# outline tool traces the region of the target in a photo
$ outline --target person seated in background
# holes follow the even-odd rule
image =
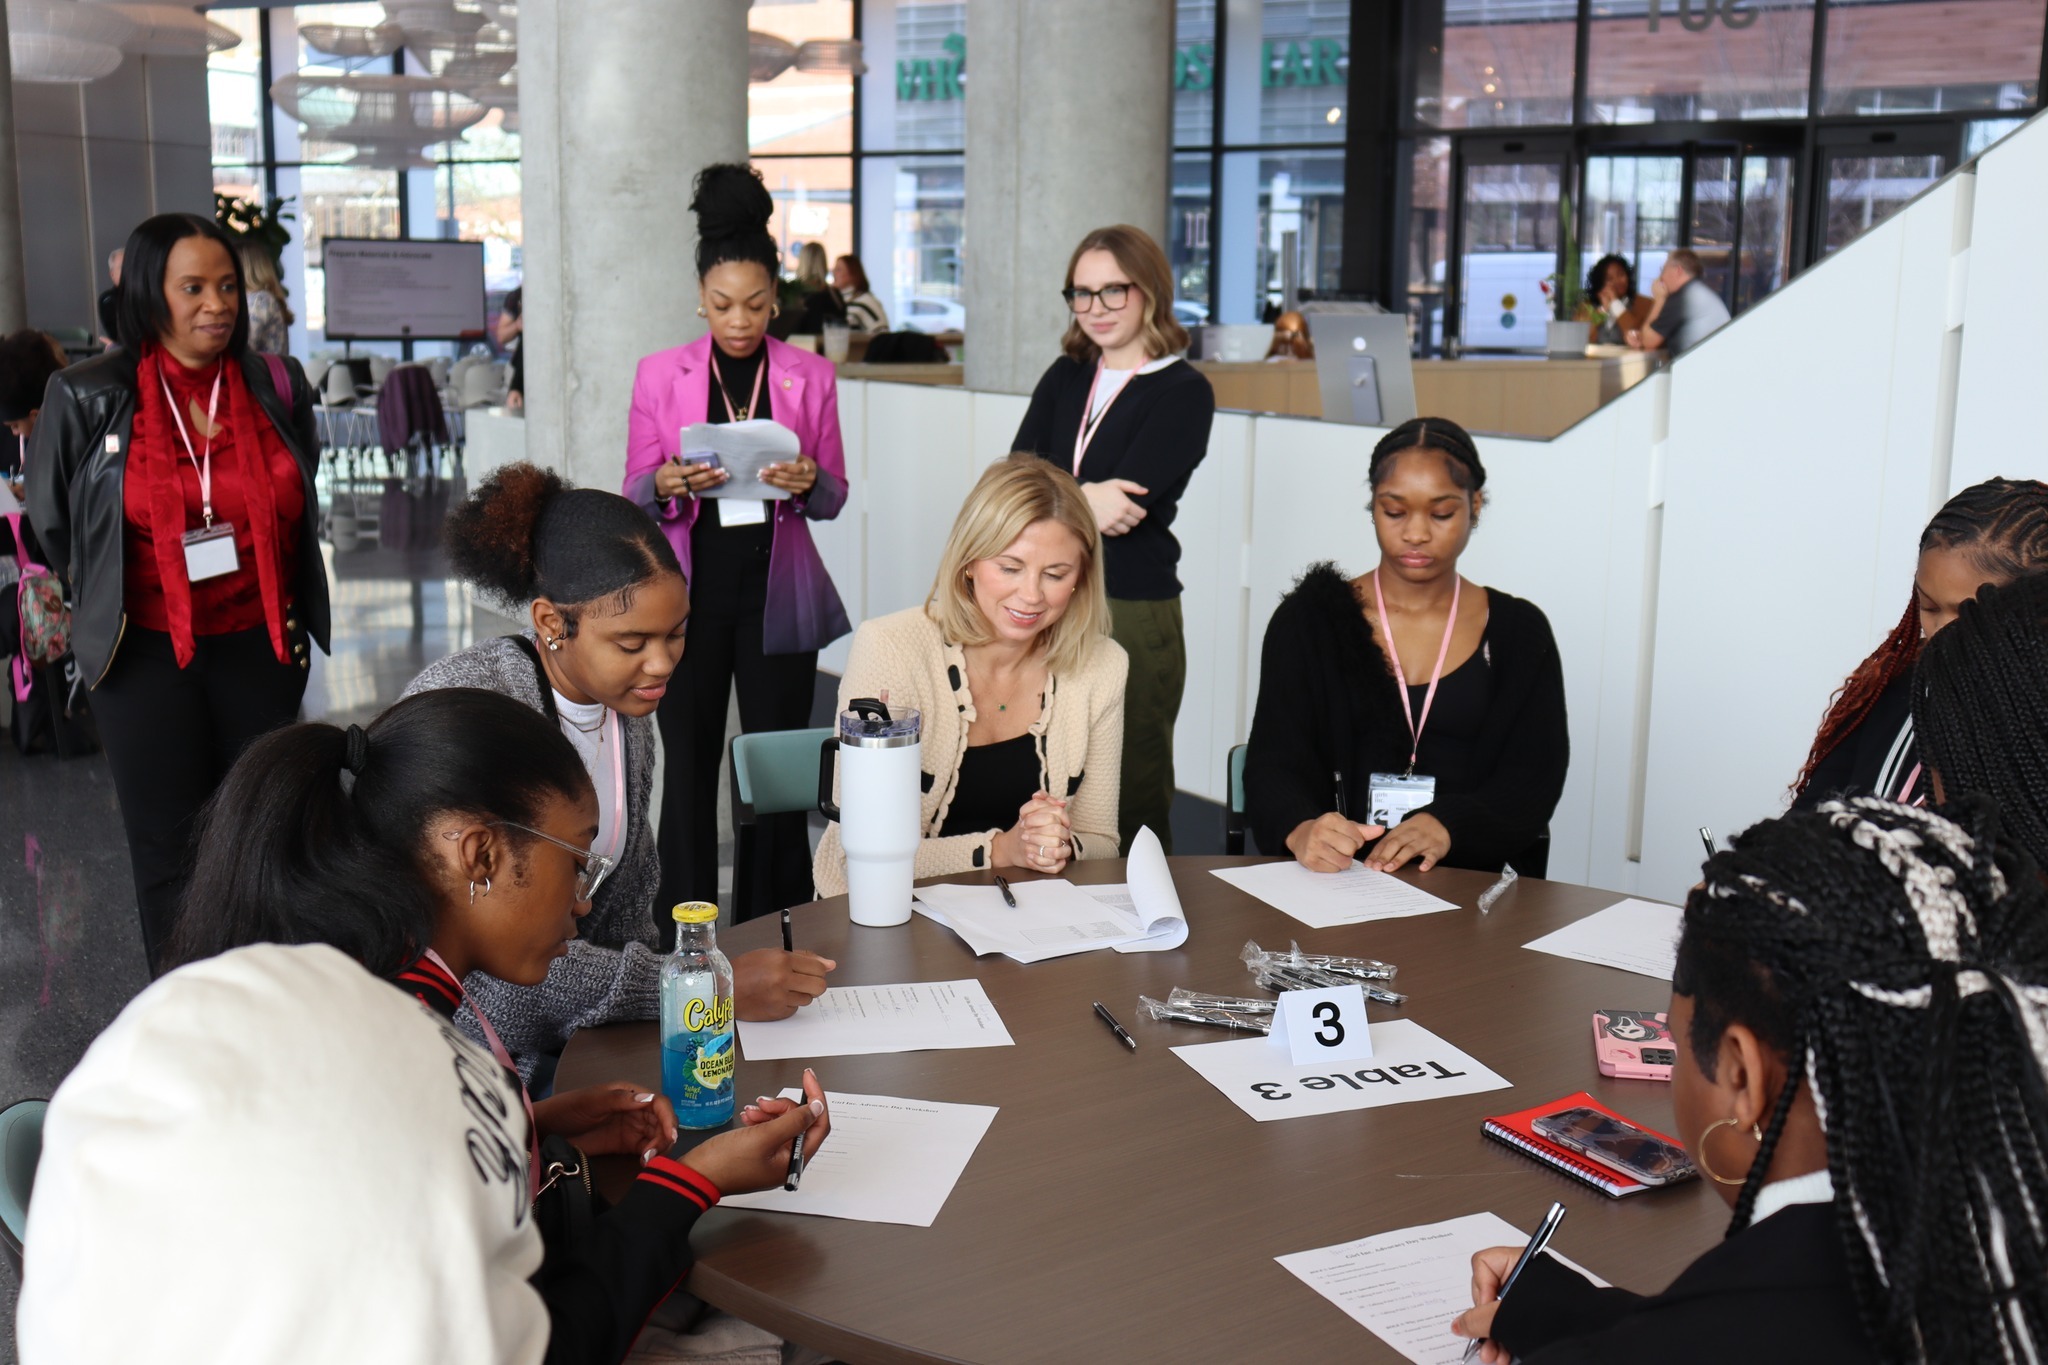
[[[649,812],[655,764],[653,715],[679,663],[691,601],[674,551],[661,530],[637,506],[605,490],[569,488],[554,474],[520,462],[499,468],[447,521],[445,544],[455,574],[532,622],[532,631],[489,639],[429,666],[404,689],[407,698],[441,688],[476,687],[507,695],[545,717],[578,752],[598,794],[599,827],[592,847],[613,869],[592,891],[592,910],[564,954],[534,986],[481,977],[467,984],[531,1081],[542,1058],[557,1055],[575,1029],[617,1020],[656,1018],[662,958],[656,950],[660,871]],[[742,1020],[782,1019],[823,992],[834,963],[807,952],[764,949],[734,957],[735,1007]]]
[[[57,342],[47,334],[34,329],[23,329],[0,339],[0,417],[14,441],[0,443],[0,476],[4,476],[17,503],[25,497],[24,473],[29,441],[34,432],[49,378],[70,363]]]
[[[827,255],[821,243],[804,243],[800,251],[797,284],[803,296],[799,318],[791,329],[790,335],[820,336],[826,323],[848,324],[848,304],[834,286],[835,281],[828,276]]]
[[[1312,871],[1342,871],[1368,843],[1367,866],[1387,871],[1414,862],[1424,872],[1439,864],[1497,872],[1506,864],[1541,876],[1548,853],[1543,837],[1562,791],[1569,754],[1562,669],[1552,630],[1539,607],[1506,593],[1466,583],[1457,569],[1485,501],[1483,464],[1469,435],[1446,419],[1421,417],[1393,429],[1373,450],[1368,471],[1378,566],[1350,580],[1330,561],[1311,565],[1276,609],[1267,627],[1244,776],[1248,823],[1262,852],[1288,852]]]
[[[848,254],[838,258],[833,265],[832,282],[845,306],[846,321],[854,332],[871,335],[889,331],[889,321],[885,307],[873,292],[865,269],[857,256]]]
[[[1314,351],[1305,316],[1298,311],[1288,311],[1280,314],[1274,325],[1273,335],[1264,359],[1269,361],[1278,360],[1314,360]]]
[[[1589,326],[1589,342],[1595,344],[1624,345],[1627,333],[1641,328],[1652,313],[1654,301],[1637,293],[1633,268],[1625,257],[1610,253],[1598,260],[1589,272],[1586,284],[1586,297],[1601,316]]]
[[[1684,248],[1671,252],[1653,285],[1651,310],[1638,328],[1624,332],[1625,343],[1636,350],[1664,350],[1674,357],[1695,346],[1730,320],[1730,313],[1722,297],[1702,280],[1703,265],[1697,252]]]
[[[1478,1355],[1490,1365],[1633,1361],[1710,1365],[1739,1361],[2037,1361],[2048,1330],[2048,1090],[2048,887],[1989,804],[1969,798],[1935,812],[1859,797],[1759,823],[1709,860],[1684,909],[1669,1015],[1677,1055],[1671,1085],[1678,1132],[1698,1169],[1733,1210],[1728,1234],[1655,1296],[1597,1287],[1546,1254],[1529,1263],[1503,1300],[1499,1288],[1523,1248],[1493,1247],[1473,1257],[1473,1302],[1451,1330],[1487,1342]]]
[[[396,703],[368,728],[301,723],[263,736],[236,763],[200,823],[192,899],[173,936],[170,974],[131,1003],[58,1090],[48,1113],[31,1219],[19,1329],[26,1361],[414,1361],[617,1362],[691,1264],[690,1230],[723,1195],[780,1186],[798,1133],[814,1153],[831,1129],[822,1091],[807,1073],[805,1104],[750,1105],[741,1126],[668,1157],[677,1129],[668,1100],[621,1082],[528,1102],[501,1046],[479,1047],[451,1027],[467,975],[537,984],[566,949],[604,860],[591,852],[598,803],[576,750],[531,708],[490,692],[448,689]],[[618,1205],[600,1205],[578,1175],[587,1156],[628,1155],[642,1166]],[[110,1282],[127,1285],[121,1312],[105,1310]]]
[[[1118,857],[1117,814],[1127,656],[1111,639],[1100,561],[1101,541],[1090,504],[1069,473],[1027,453],[1016,453],[985,470],[956,518],[926,605],[866,621],[856,630],[838,698],[842,712],[856,698],[879,698],[891,707],[921,712],[924,776],[917,878],[1008,866],[1057,875],[1071,860]],[[839,824],[829,824],[813,863],[819,895],[840,895],[847,887]]]
[[[505,296],[495,329],[495,338],[499,347],[505,351],[510,361],[509,375],[505,403],[511,411],[523,411],[524,399],[523,289],[522,285],[513,289]]]
[[[1794,807],[1810,806],[1835,795],[1870,794],[1905,802],[1925,800],[1928,790],[1912,715],[1914,663],[1926,643],[1955,619],[1961,606],[1985,587],[2006,583],[2023,574],[2048,570],[2048,484],[2033,480],[1990,479],[1961,491],[1946,503],[1923,530],[1910,600],[1898,624],[1835,693],[1792,791]]]
[[[2048,573],[2035,572],[2003,586],[1986,586],[1962,605],[1952,625],[1925,643],[1913,672],[1913,725],[1937,800],[1975,793],[1998,803],[2007,829],[2041,867],[2048,868]]]

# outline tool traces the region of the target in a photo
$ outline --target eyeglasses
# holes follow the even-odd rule
[[[1060,292],[1074,314],[1084,314],[1089,312],[1094,301],[1099,299],[1107,312],[1121,311],[1126,305],[1135,286],[1125,283],[1107,284],[1098,290],[1070,286]]]
[[[591,901],[599,887],[615,865],[612,859],[587,849],[580,848],[526,825],[508,821],[492,821],[494,825],[516,829],[570,852],[579,860],[576,891],[578,901]]]

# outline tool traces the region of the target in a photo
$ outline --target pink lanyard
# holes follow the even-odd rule
[[[1129,388],[1137,373],[1132,373],[1104,404],[1100,414],[1094,412],[1095,396],[1105,369],[1105,362],[1099,358],[1095,375],[1091,382],[1077,439],[1073,461],[1073,472],[1077,478],[1087,450],[1115,402]]]
[[[744,417],[735,411],[719,370],[717,359],[717,348],[714,343],[711,356],[711,366],[722,398],[727,408],[729,417],[734,421],[746,420],[757,416],[758,404],[767,365],[765,353],[760,359],[752,392]]]
[[[1897,803],[1905,805],[1925,804],[1913,800],[1913,793],[1922,772],[1922,764],[1916,763],[1907,776],[1895,799]]]
[[[1428,717],[1453,637],[1461,592],[1462,580],[1454,574],[1454,590],[1448,618],[1439,652],[1427,690],[1419,719],[1414,715],[1409,696],[1409,689],[1392,633],[1389,626],[1377,568],[1373,576],[1379,620],[1389,656],[1395,668],[1401,702],[1411,733],[1411,755],[1407,775],[1412,776],[1419,751],[1419,738]]]
[[[464,1003],[469,1005],[482,1030],[490,1050],[497,1061],[518,1077],[516,1064],[484,1012],[468,997],[460,979],[431,947],[423,955],[454,981]],[[538,1133],[532,1104],[522,1079],[520,1085],[521,1097],[529,1122],[529,1178],[530,1196],[536,1199],[540,1191],[541,1160]]]
[[[200,455],[196,453],[168,382],[159,370],[159,377],[167,404],[186,452],[199,478],[205,526],[210,528],[214,520],[214,511],[211,499],[211,444],[215,429],[215,417],[225,363],[223,359],[216,374],[209,401],[203,467]]]

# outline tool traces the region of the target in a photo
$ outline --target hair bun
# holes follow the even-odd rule
[[[532,598],[537,577],[536,532],[543,513],[567,488],[557,474],[522,461],[495,470],[462,505],[450,512],[442,534],[449,559],[458,576],[522,609]]]
[[[696,177],[690,209],[697,217],[700,238],[716,241],[766,232],[774,211],[774,201],[758,171],[746,164],[718,163],[705,167]]]

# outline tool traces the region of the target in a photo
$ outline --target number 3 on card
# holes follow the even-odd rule
[[[1358,984],[1316,990],[1283,992],[1279,997],[1270,1042],[1289,1049],[1291,1061],[1298,1066],[1372,1056],[1372,1048],[1362,989]]]

